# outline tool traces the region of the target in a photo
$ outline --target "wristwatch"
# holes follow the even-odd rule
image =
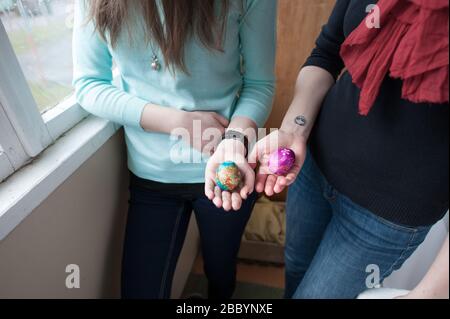
[[[249,142],[247,136],[244,134],[238,131],[234,130],[227,130],[224,136],[224,140],[229,140],[229,139],[241,141],[244,145],[245,149],[245,157],[247,157],[248,153]]]

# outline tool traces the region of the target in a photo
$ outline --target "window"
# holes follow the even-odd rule
[[[75,101],[71,84],[73,71],[71,49],[73,20],[74,0],[0,0],[0,165],[0,181],[39,154],[62,134],[71,128],[87,115]]]
[[[71,50],[73,6],[73,0],[22,0],[16,2],[8,11],[4,10],[2,21],[31,91],[40,113],[56,105],[63,99],[72,93],[72,61]],[[14,1],[8,0],[5,2],[10,5]]]

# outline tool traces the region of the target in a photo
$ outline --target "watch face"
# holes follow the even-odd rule
[[[245,148],[245,156],[247,156],[248,155],[249,141],[246,135],[238,131],[234,131],[230,130],[225,133],[224,139],[231,139],[240,141],[244,144]]]
[[[225,138],[228,139],[244,139],[245,137],[245,135],[239,132],[235,131],[228,131],[227,133],[226,131]]]

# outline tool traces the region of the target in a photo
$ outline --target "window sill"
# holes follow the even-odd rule
[[[117,132],[120,126],[99,118],[89,116],[68,132],[47,149],[32,162],[12,175],[0,185],[0,241],[6,237],[16,227],[58,187],[103,145],[107,140]]]
[[[42,115],[44,122],[52,139],[55,141],[66,132],[68,131],[83,119],[90,115],[80,107],[76,101],[75,95],[73,94],[65,100],[56,106],[45,112]]]

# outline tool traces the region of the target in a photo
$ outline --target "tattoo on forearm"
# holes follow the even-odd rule
[[[305,116],[299,116],[295,118],[295,123],[300,126],[302,127],[306,127],[308,123],[308,122]]]

